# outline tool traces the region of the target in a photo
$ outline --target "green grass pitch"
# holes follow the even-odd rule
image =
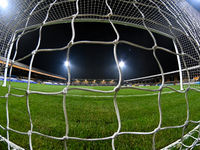
[[[86,138],[102,138],[111,136],[118,130],[118,123],[114,105],[114,93],[104,94],[78,90],[71,90],[67,92],[66,102],[66,106],[69,125],[69,132],[68,136],[73,137]],[[154,92],[131,89],[121,89],[117,94],[117,102],[120,114],[121,124],[121,128],[120,132],[148,132],[153,131],[158,125],[160,120],[158,106],[158,92]],[[33,130],[50,136],[61,137],[65,136],[66,132],[65,125],[65,120],[63,110],[63,95],[49,95],[29,94],[29,101],[32,123],[33,121]],[[161,97],[162,119],[162,127],[182,125],[186,121],[187,113],[187,108],[185,94],[174,92],[168,88],[164,88]],[[20,98],[10,95],[8,100],[9,116],[9,127],[20,132],[28,132],[30,128],[29,116],[27,111],[26,96]],[[153,134],[149,135],[133,135],[127,134],[125,135],[120,135],[115,138],[115,147],[117,150],[148,149],[152,149],[152,142]],[[67,149],[72,150],[77,149],[82,150],[103,149],[112,149],[112,140],[91,141],[67,140]],[[164,147],[180,138],[182,134],[182,128],[177,129],[170,129],[159,131],[156,135],[155,141],[157,150]],[[64,149],[64,142],[59,140],[50,139],[36,134],[32,134],[32,141],[33,149],[41,150],[48,149]],[[198,92],[190,90],[187,96],[189,104],[189,110],[190,116],[189,120],[199,121],[200,115],[199,111],[200,105],[199,101],[200,99]],[[10,140],[20,146],[29,149],[29,140],[28,135],[23,135],[9,130]],[[30,91],[56,92],[61,91],[65,86],[30,84]],[[0,125],[6,128],[6,98],[0,98]],[[27,88],[27,84],[23,83],[17,83],[11,82],[11,93],[14,94],[24,95],[26,91],[14,89],[16,88],[25,89]],[[85,86],[84,88],[91,88],[105,91],[114,89],[114,87],[99,87]],[[8,91],[8,87],[0,87],[0,96],[4,96]],[[186,128],[185,134],[198,124],[189,123]],[[0,150],[7,149],[5,142],[0,142]],[[6,131],[0,128],[0,135],[6,137]],[[157,89],[160,87],[156,86],[154,87],[146,87],[144,88]],[[186,144],[191,144],[192,140],[188,140]],[[178,86],[172,86],[173,88],[178,89]]]

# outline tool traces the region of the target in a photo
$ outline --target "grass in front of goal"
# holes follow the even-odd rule
[[[69,124],[69,132],[68,136],[73,137],[86,138],[102,138],[111,136],[118,130],[118,123],[115,111],[113,99],[114,93],[105,94],[76,90],[72,90],[67,93],[66,106]],[[153,131],[158,126],[159,122],[158,97],[157,92],[152,92],[130,89],[123,89],[118,92],[117,101],[119,109],[121,121],[121,128],[120,132],[148,132]],[[63,110],[63,95],[49,95],[29,94],[29,100],[30,108],[33,125],[33,130],[48,135],[58,137],[62,137],[66,135],[65,122]],[[162,127],[181,125],[185,122],[187,112],[185,94],[176,93],[169,89],[165,88],[162,92],[161,98],[162,116]],[[9,96],[9,124],[10,128],[23,132],[28,132],[30,129],[29,115],[27,110],[26,97],[17,98],[13,96]],[[115,148],[120,150],[125,149],[152,149],[152,141],[153,135],[135,135],[127,134],[118,136],[115,139]],[[68,140],[67,145],[68,149],[112,149],[111,144],[111,140],[99,141],[88,141]],[[180,129],[170,129],[159,131],[156,135],[156,150],[164,147],[180,138],[182,134],[182,128]],[[50,139],[33,133],[32,138],[33,149],[64,149],[63,141]],[[190,120],[199,120],[200,116],[198,112],[200,107],[199,98],[199,93],[191,90],[188,94],[189,105],[190,109]],[[29,139],[27,135],[20,134],[10,131],[10,140],[20,146],[29,149]],[[65,86],[31,84],[30,89],[34,91],[57,92],[62,90]],[[0,125],[6,127],[6,98],[0,98]],[[24,95],[26,91],[14,89],[15,88],[26,89],[28,84],[22,83],[17,83],[11,82],[11,93]],[[115,87],[98,87],[86,86],[80,88],[89,88],[107,91],[112,89]],[[0,96],[5,95],[9,89],[7,88],[0,87]],[[185,132],[186,133],[192,129],[197,125],[189,123]],[[6,132],[0,128],[0,135],[6,137]],[[0,149],[7,148],[0,141]],[[145,88],[158,89],[159,87],[143,87]],[[178,89],[177,85],[172,87]]]

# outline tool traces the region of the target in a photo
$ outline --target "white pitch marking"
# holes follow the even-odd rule
[[[117,95],[117,97],[133,97],[146,96],[158,95],[158,93],[152,93],[150,94],[146,94],[132,95]],[[105,96],[107,95],[102,96],[88,95],[73,95],[67,94],[67,96],[81,97],[114,97],[112,96]],[[167,92],[162,92],[162,94],[168,94],[176,92],[174,91],[171,91]]]

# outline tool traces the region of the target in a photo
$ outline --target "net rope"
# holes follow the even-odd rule
[[[163,0],[159,1],[155,0],[142,1],[138,0],[115,1],[105,0],[104,2],[96,1],[89,1],[85,2],[80,0],[70,0],[67,2],[57,0],[51,1],[41,0],[39,1],[24,1],[23,8],[28,8],[22,11],[29,13],[21,13],[20,9],[16,14],[11,16],[13,22],[17,21],[15,15],[19,13],[20,22],[15,24],[6,19],[6,15],[1,18],[2,22],[12,25],[9,29],[14,28],[14,32],[6,30],[5,37],[0,41],[1,45],[1,54],[8,55],[8,50],[12,43],[16,42],[16,47],[14,56],[11,63],[10,76],[12,73],[12,66],[17,62],[19,62],[27,58],[31,58],[29,67],[28,84],[25,95],[19,95],[11,93],[11,84],[9,84],[8,93],[0,98],[6,99],[6,113],[7,123],[6,127],[0,126],[1,129],[7,131],[7,138],[0,136],[0,140],[8,142],[8,150],[11,147],[15,149],[24,149],[20,147],[16,147],[13,143],[9,141],[9,134],[11,131],[18,134],[27,135],[29,138],[29,148],[33,150],[32,141],[32,135],[34,134],[56,140],[64,141],[65,145],[65,149],[67,149],[67,140],[97,141],[106,140],[112,140],[112,150],[116,149],[115,144],[116,138],[121,135],[153,135],[152,142],[152,148],[156,150],[156,145],[155,138],[157,133],[163,130],[171,129],[182,128],[182,134],[179,140],[166,148],[170,147],[177,143],[187,148],[193,148],[196,146],[200,146],[200,126],[199,128],[200,120],[190,120],[188,96],[188,92],[192,90],[195,91],[200,92],[198,89],[190,86],[190,72],[189,67],[198,66],[200,59],[199,52],[200,44],[200,38],[196,31],[199,30],[198,20],[194,25],[180,9],[175,7],[184,1],[171,1]],[[61,51],[67,49],[67,60],[70,60],[69,54],[72,47],[79,44],[113,45],[113,53],[118,70],[119,76],[119,80],[118,85],[109,91],[95,90],[75,87],[73,88],[69,88],[71,80],[70,65],[68,67],[68,82],[66,87],[60,92],[49,92],[31,91],[30,89],[31,71],[35,56],[40,52]],[[73,90],[88,91],[98,93],[114,93],[113,102],[118,123],[118,128],[115,133],[107,137],[97,138],[82,138],[69,136],[70,127],[68,122],[67,107],[66,101],[68,92]],[[117,94],[122,89],[134,89],[152,92],[158,92],[158,98],[159,122],[157,126],[154,130],[147,132],[127,132],[121,131],[121,122],[120,113],[117,102]],[[119,61],[117,55],[117,48],[121,44],[125,44],[148,51],[152,51],[154,57],[159,67],[162,79],[161,87],[153,90],[134,87],[124,87],[121,85],[122,79],[122,71],[119,65]],[[63,110],[65,121],[65,129],[66,133],[61,137],[57,137],[34,131],[34,125],[32,121],[29,98],[31,94],[50,95],[63,95]],[[185,99],[187,107],[187,116],[183,125],[162,127],[162,121],[161,94],[163,93],[163,89],[170,89],[175,92],[180,93],[185,93]],[[100,20],[103,19],[111,25],[117,37],[111,41],[91,41],[87,40],[75,41],[76,31],[74,23],[78,20]],[[183,71],[184,70],[188,83],[183,91],[175,89],[165,85],[165,73],[161,64],[156,54],[157,49],[180,57]],[[71,23],[72,36],[70,41],[64,47],[49,49],[40,49],[43,26],[54,23],[54,19],[56,23],[65,21]],[[20,97],[26,97],[27,108],[29,117],[30,126],[30,130],[26,132],[16,130],[9,125],[9,98],[10,96]],[[152,47],[148,47],[124,40],[120,40],[120,36],[115,26],[116,20],[120,23],[131,23],[135,26],[140,26],[148,32],[152,39],[154,44]],[[18,51],[18,45],[21,38],[26,34],[39,29],[39,34],[37,46],[31,53],[21,58],[16,60],[16,58]],[[178,52],[174,52],[169,49],[159,46],[153,33],[154,32],[159,32],[162,34],[173,38],[178,48]],[[190,134],[184,135],[185,129],[189,123],[193,123],[197,125],[195,129],[191,133],[195,132],[199,133],[197,138]],[[189,136],[193,138],[194,142],[190,145],[184,145],[183,140]],[[16,38],[14,33],[20,30],[20,33]],[[123,12],[124,14],[119,14],[119,12]],[[84,9],[90,7],[92,9]],[[65,10],[62,14],[62,10]]]

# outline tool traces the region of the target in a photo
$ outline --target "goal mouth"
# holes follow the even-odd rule
[[[15,1],[11,4],[2,6],[0,17],[0,26],[1,30],[0,39],[1,65],[5,70],[1,83],[8,88],[2,88],[0,95],[0,107],[2,111],[0,126],[0,140],[8,143],[8,149],[27,149],[37,149],[41,139],[56,141],[56,146],[47,142],[41,144],[45,147],[52,147],[58,149],[80,145],[75,142],[100,142],[94,146],[99,150],[101,144],[108,148],[116,149],[121,147],[133,149],[137,147],[141,148],[165,149],[177,147],[181,148],[193,148],[200,145],[199,140],[200,134],[199,130],[200,116],[194,112],[199,109],[198,101],[199,87],[200,35],[200,13],[194,9],[184,0],[177,1],[173,0],[73,0],[66,1],[61,0],[34,0],[30,2],[26,1],[19,2]],[[54,57],[60,52],[65,61],[70,62],[65,68],[64,77],[37,69],[34,65],[41,67],[45,65],[51,67],[55,59],[48,57],[52,62],[46,60],[47,55],[51,53]],[[88,77],[78,79],[73,71],[73,58],[79,51],[84,51],[78,61],[80,65],[85,65],[83,71]],[[62,85],[54,84],[50,80],[38,85],[33,80],[33,73],[63,80]],[[49,39],[56,34],[44,34],[52,31],[46,29],[50,27],[61,28],[60,36],[64,32],[68,36],[62,41],[56,40],[59,36],[53,39],[57,45],[53,45]],[[17,79],[13,76],[16,68],[27,71],[23,83],[16,83],[21,79]],[[133,60],[139,58],[135,66],[128,64],[128,58],[123,67],[120,63],[122,59],[122,53]],[[113,79],[109,79],[108,75],[102,71],[98,72],[100,69],[113,72],[108,66],[111,59],[114,66]],[[178,141],[174,143],[170,140],[163,141],[169,134],[172,129]],[[99,82],[91,74],[105,74],[105,79],[98,76]],[[144,75],[134,73],[129,70],[136,70],[139,66],[138,72],[143,71]],[[121,25],[131,29],[123,34]],[[109,24],[109,29],[105,26],[100,30],[98,24]],[[101,66],[107,65],[100,68],[97,64],[102,59]],[[104,36],[100,37],[97,30],[101,31]],[[148,75],[144,74],[148,70],[152,71]],[[20,136],[21,141],[16,140],[16,136]],[[175,58],[177,62],[169,64]],[[145,63],[145,68],[138,65]],[[138,143],[145,143],[144,148]],[[97,28],[94,32],[89,35],[95,27]],[[93,59],[89,53],[96,56]],[[86,22],[84,28],[79,29]],[[54,33],[57,29],[51,28]],[[22,64],[26,61],[28,66]],[[94,48],[90,52],[86,50]],[[25,143],[21,140],[26,138]],[[112,34],[112,38],[107,36]],[[171,69],[176,66],[176,70]],[[60,27],[64,24],[65,28]],[[88,60],[87,64],[83,63]],[[143,37],[139,37],[142,33]],[[133,51],[135,56],[133,59]],[[157,72],[153,72],[155,68]],[[170,82],[172,78],[174,82]]]

